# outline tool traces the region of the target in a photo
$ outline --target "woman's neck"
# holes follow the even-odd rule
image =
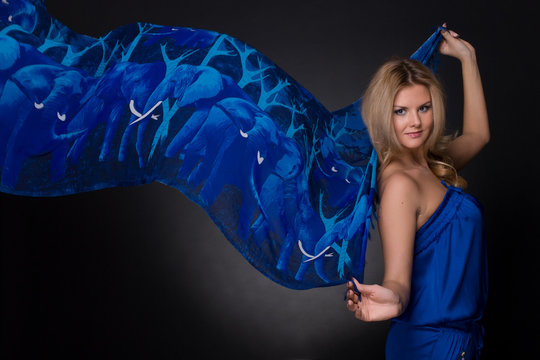
[[[428,162],[423,149],[417,149],[414,151],[404,151],[400,153],[395,156],[395,160],[399,161],[401,163],[405,166],[415,168],[420,167],[425,168],[429,168]]]

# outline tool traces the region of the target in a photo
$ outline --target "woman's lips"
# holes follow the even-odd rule
[[[406,135],[412,138],[417,138],[421,136],[422,135],[422,131],[418,131],[414,132],[406,133]]]

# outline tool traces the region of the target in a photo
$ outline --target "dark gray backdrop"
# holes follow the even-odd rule
[[[165,359],[227,357],[254,359],[332,359],[345,358],[382,359],[388,322],[369,324],[356,321],[343,304],[344,287],[296,291],[277,286],[250,266],[223,237],[204,212],[176,191],[156,183],[142,187],[112,189],[49,200],[0,195],[0,226],[1,260],[0,357],[17,359],[32,353],[40,358],[108,359],[113,358]],[[330,111],[343,107],[360,97],[376,66],[392,55],[408,56],[443,20],[476,47],[492,126],[492,142],[462,173],[470,183],[468,191],[478,197],[486,208],[489,241],[490,297],[485,319],[486,331],[484,359],[497,355],[518,358],[529,351],[528,339],[540,339],[538,331],[526,328],[538,321],[536,284],[538,240],[536,203],[539,199],[536,187],[538,120],[538,65],[531,52],[538,43],[532,10],[517,2],[461,1],[332,1],[102,0],[86,1],[46,0],[50,13],[78,32],[98,36],[119,25],[137,21],[208,29],[231,34],[261,51],[311,91]],[[448,95],[449,130],[458,129],[462,110],[462,98],[459,62],[447,58],[442,61],[440,74]],[[366,282],[380,281],[382,266],[378,238],[369,243]]]

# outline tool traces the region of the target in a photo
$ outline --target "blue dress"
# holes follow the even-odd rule
[[[483,328],[480,322],[485,307],[487,296],[487,257],[483,213],[482,207],[476,199],[456,187],[448,186],[443,182],[447,189],[444,199],[435,212],[429,219],[416,233],[409,305],[403,314],[393,319],[386,343],[386,359],[448,359],[455,360],[479,358],[480,350],[482,346]]]

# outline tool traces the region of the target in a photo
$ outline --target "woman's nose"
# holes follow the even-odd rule
[[[409,119],[410,125],[410,126],[417,127],[421,125],[421,121],[420,116],[418,113],[412,113]]]

